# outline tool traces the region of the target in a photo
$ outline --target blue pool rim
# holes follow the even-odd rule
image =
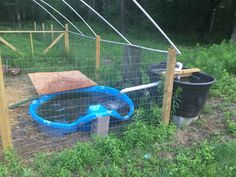
[[[125,94],[121,93],[116,89],[106,86],[94,86],[92,87],[91,87],[80,89],[62,92],[51,94],[44,95],[39,98],[31,103],[29,109],[29,113],[34,120],[39,123],[45,126],[57,129],[64,129],[69,130],[71,129],[73,131],[77,129],[80,125],[88,126],[88,123],[97,118],[105,117],[107,116],[111,116],[116,118],[122,121],[126,120],[130,118],[134,112],[134,104],[132,100]],[[121,117],[123,116],[120,115],[115,111],[97,112],[89,114],[85,116],[82,116],[78,118],[74,122],[70,123],[63,123],[53,122],[45,119],[41,117],[37,114],[37,110],[40,106],[42,104],[48,101],[61,94],[68,93],[74,93],[77,92],[93,92],[109,94],[114,96],[118,96],[121,100],[129,104],[130,109],[129,113],[125,116]]]

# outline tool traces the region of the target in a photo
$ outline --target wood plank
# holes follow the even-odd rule
[[[96,69],[99,69],[100,67],[101,62],[100,59],[100,43],[101,39],[100,36],[96,36]]]
[[[3,38],[1,36],[0,38],[0,42],[1,42],[9,48],[14,51],[18,53],[19,53],[17,49],[15,48],[17,47],[15,47]]]
[[[12,142],[11,127],[10,120],[7,103],[6,96],[6,94],[4,80],[2,66],[1,55],[0,58],[0,128],[2,144],[4,151],[10,148],[12,148]]]
[[[0,33],[7,33],[5,34],[12,33],[51,33],[51,31],[30,31],[26,30],[28,31],[0,31]],[[55,33],[61,33],[65,31],[63,31],[52,31]]]
[[[49,46],[45,49],[43,53],[46,54],[51,48],[55,46],[58,41],[63,37],[65,33],[64,32],[60,34]]]
[[[171,49],[168,50],[168,55],[167,68],[165,80],[164,92],[162,108],[162,119],[164,123],[164,124],[168,125],[169,123],[171,112],[171,106],[172,98],[173,88],[174,76],[176,61],[176,50],[171,48]]]
[[[180,75],[182,77],[186,77],[190,76],[194,73],[202,71],[198,68],[192,68],[190,69],[184,69],[180,71],[176,71],[175,70],[174,75]],[[164,72],[161,73],[164,77],[166,74],[165,70]]]
[[[29,76],[36,90],[39,95],[50,94],[52,93],[65,91],[89,87],[97,85],[94,81],[90,79],[85,75],[79,71],[66,71],[62,72],[44,72],[34,73],[30,73]]]

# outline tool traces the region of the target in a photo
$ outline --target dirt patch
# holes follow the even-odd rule
[[[195,143],[197,143],[204,140],[209,140],[214,138],[221,137],[222,142],[233,139],[232,135],[229,134],[226,127],[226,121],[225,112],[235,110],[236,106],[236,104],[232,103],[225,103],[223,99],[212,98],[207,101],[206,106],[202,112],[202,113],[197,121],[191,124],[190,126],[182,128],[183,129],[178,129],[176,135],[176,140],[179,145],[185,146],[189,146]]]

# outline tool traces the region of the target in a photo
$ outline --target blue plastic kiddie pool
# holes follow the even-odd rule
[[[29,108],[29,112],[33,119],[40,124],[40,130],[52,136],[58,136],[79,131],[90,131],[91,123],[95,119],[109,116],[121,121],[125,121],[131,117],[134,111],[134,105],[132,100],[126,95],[113,88],[105,86],[92,86],[94,87],[85,88],[76,90],[68,91],[52,94],[44,95],[39,98],[31,103]]]

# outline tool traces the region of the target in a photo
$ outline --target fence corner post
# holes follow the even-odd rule
[[[168,125],[170,120],[171,112],[171,106],[173,90],[174,76],[176,61],[176,50],[172,48],[170,48],[169,50],[168,48],[168,53],[167,68],[165,78],[164,94],[163,98],[162,111],[162,119],[164,124]]]
[[[1,55],[0,53],[0,127],[1,137],[3,149],[5,151],[13,147],[12,144],[12,140],[11,127],[9,113],[7,103],[6,93],[5,88],[3,72],[3,71],[2,67],[3,69]]]

